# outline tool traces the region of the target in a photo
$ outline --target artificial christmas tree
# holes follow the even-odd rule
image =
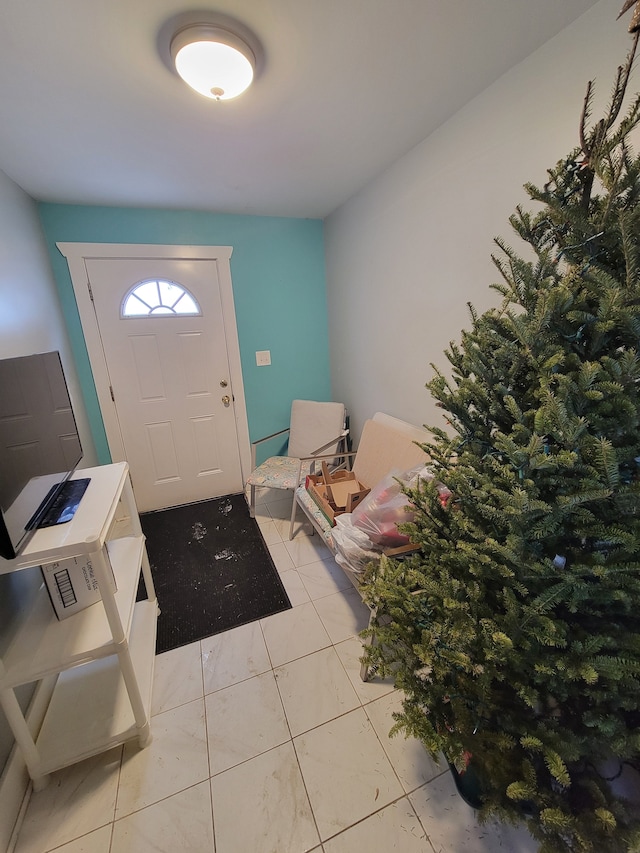
[[[406,698],[396,728],[421,739],[433,756],[442,754],[462,772],[470,761],[478,780],[483,817],[527,821],[543,852],[640,850],[640,803],[625,794],[640,768],[640,159],[631,153],[631,138],[640,121],[640,95],[624,105],[638,32],[625,65],[619,69],[609,107],[601,121],[590,123],[591,83],[583,107],[579,147],[553,169],[544,188],[526,187],[537,212],[517,210],[510,223],[528,247],[526,258],[498,239],[501,306],[478,316],[471,308],[471,330],[447,350],[451,379],[437,370],[427,386],[445,412],[449,430],[432,429],[433,440],[425,446],[437,478],[407,492],[416,509],[415,522],[402,528],[421,549],[404,561],[384,560],[365,575],[364,595],[381,615],[364,660],[385,674],[392,671]],[[437,482],[449,488],[452,497],[443,506]]]

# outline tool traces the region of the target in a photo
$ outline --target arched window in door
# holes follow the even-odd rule
[[[150,279],[139,282],[130,289],[122,301],[121,318],[144,317],[163,315],[182,316],[199,316],[202,312],[196,300],[188,290],[176,282],[159,279]]]

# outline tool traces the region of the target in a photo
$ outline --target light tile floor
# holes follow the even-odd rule
[[[389,682],[359,680],[360,631],[368,624],[367,609],[318,536],[300,523],[294,542],[287,541],[290,500],[259,503],[257,517],[293,606],[290,610],[161,655],[156,659],[151,746],[141,751],[132,743],[54,774],[48,788],[32,796],[16,846],[16,853],[228,853],[390,853],[533,853],[536,846],[526,831],[502,826],[479,826],[471,809],[459,798],[445,765],[437,766],[417,741],[387,736],[400,698]]]

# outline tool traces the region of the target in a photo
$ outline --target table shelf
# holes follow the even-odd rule
[[[90,477],[90,483],[71,522],[38,530],[15,560],[0,560],[0,574],[79,557],[90,560],[102,599],[64,619],[58,620],[44,581],[28,610],[17,615],[11,635],[0,662],[0,702],[37,790],[45,785],[49,773],[136,737],[142,747],[150,741],[150,714],[158,609],[144,540],[126,462],[78,471],[76,477]],[[17,686],[58,675],[45,718],[35,742],[14,693]],[[136,603],[140,576],[144,578],[148,599]],[[111,570],[118,589],[112,589]]]
[[[76,665],[115,653],[113,638],[103,605],[98,602],[64,620],[57,620],[46,587],[43,582],[30,609],[25,615],[12,638],[3,658],[5,674],[0,680],[0,687],[12,687],[25,683],[29,683]],[[118,590],[114,596],[125,634],[129,634],[139,577],[129,569],[133,565],[141,565],[144,540],[141,536],[107,542],[107,547]]]
[[[36,743],[41,759],[39,774],[44,775],[104,751],[138,736],[138,730],[117,656],[112,655],[61,673]],[[143,601],[136,605],[130,644],[131,657],[146,711],[150,718],[152,690],[153,668],[152,664],[155,651],[157,606],[155,602]]]

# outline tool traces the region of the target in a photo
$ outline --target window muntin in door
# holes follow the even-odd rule
[[[176,282],[157,278],[144,280],[135,284],[127,293],[121,303],[121,319],[164,316],[201,316],[202,312],[196,299],[185,287]]]

